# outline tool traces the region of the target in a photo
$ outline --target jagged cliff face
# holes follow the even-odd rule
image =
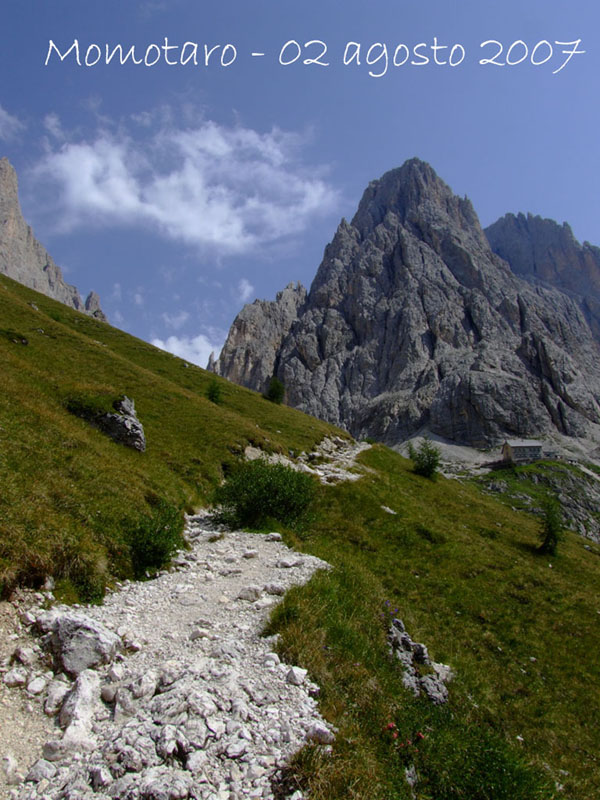
[[[553,286],[570,294],[577,300],[596,338],[600,341],[600,249],[586,242],[582,245],[576,240],[568,223],[559,226],[555,221],[528,214],[519,213],[518,215],[508,214],[484,230],[494,252],[507,261],[515,274],[535,283]]]
[[[277,294],[275,301],[267,301],[257,300],[245,306],[235,320],[230,330],[227,341],[220,358],[215,362],[211,356],[208,369],[226,377],[230,380],[258,391],[266,389],[270,379],[275,373],[275,363],[283,341],[290,331],[294,322],[303,309],[307,294],[306,290],[300,283],[296,284],[291,283],[282,291]]]
[[[87,313],[101,320],[106,319],[100,307],[99,297],[95,292],[91,292],[84,302],[75,287],[65,283],[60,269],[45,249],[35,238],[32,231],[23,218],[19,202],[17,177],[14,169],[6,158],[1,158],[0,163],[0,272],[29,287],[76,309]]]
[[[263,377],[274,373],[285,382],[289,404],[345,427],[357,437],[370,435],[394,445],[425,426],[450,439],[482,447],[510,435],[532,436],[557,430],[563,434],[585,436],[600,420],[600,352],[578,304],[559,291],[534,286],[514,276],[507,263],[493,253],[469,201],[455,196],[428,165],[415,159],[370,184],[350,225],[343,220],[324,256],[312,286],[275,353],[265,364]],[[261,333],[278,313],[278,302],[254,307],[253,336],[243,339],[244,360],[254,366],[250,373],[230,342],[233,332],[240,353],[242,328],[236,319],[217,366],[219,373],[256,389],[256,365],[264,349]]]

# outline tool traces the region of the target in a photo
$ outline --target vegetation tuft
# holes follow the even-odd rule
[[[539,535],[540,540],[539,553],[555,556],[556,554],[558,543],[563,536],[562,525],[562,515],[560,503],[556,498],[548,497],[544,503],[543,516],[540,528]]]
[[[214,502],[220,506],[219,518],[230,525],[259,528],[273,521],[289,526],[297,525],[306,519],[316,496],[316,480],[310,475],[299,472],[286,465],[269,463],[260,457],[258,460],[242,462],[233,469],[221,486],[216,489],[213,498]]]
[[[219,405],[223,402],[223,394],[222,387],[216,379],[212,379],[208,385],[206,392],[206,396],[210,402]]]
[[[416,448],[410,442],[408,450],[409,457],[413,464],[414,473],[433,480],[439,467],[441,452],[439,448],[430,441],[426,436]]]
[[[149,513],[137,518],[134,522],[124,522],[123,527],[124,540],[129,548],[134,579],[142,579],[152,575],[158,570],[167,564],[177,549],[184,545],[183,534],[183,518],[177,508],[163,499],[151,495],[147,498],[150,508]]]
[[[266,399],[276,404],[282,404],[285,394],[285,388],[283,382],[274,375],[270,380],[268,388],[264,395]]]

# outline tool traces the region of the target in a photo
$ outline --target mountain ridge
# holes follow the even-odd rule
[[[35,237],[32,229],[24,220],[18,198],[18,182],[16,172],[7,158],[0,158],[0,272],[35,290],[102,321],[107,320],[100,306],[100,299],[97,293],[93,291],[83,300],[76,287],[65,282],[61,271],[47,251]]]
[[[274,374],[285,383],[288,404],[348,429],[355,437],[372,436],[393,446],[424,427],[451,440],[478,446],[489,446],[508,436],[563,435],[597,439],[600,429],[600,372],[598,368],[598,345],[577,302],[558,289],[533,284],[515,275],[508,263],[493,252],[469,199],[457,197],[426,162],[414,158],[369,184],[350,223],[343,219],[325,252],[306,299],[292,320],[279,348],[267,347],[260,334],[279,313],[278,301],[255,308],[253,329],[260,333],[250,340],[243,331],[244,311],[235,319],[219,360],[211,362],[211,370],[261,392],[265,375]],[[246,362],[254,365],[250,371],[238,357],[242,341]]]

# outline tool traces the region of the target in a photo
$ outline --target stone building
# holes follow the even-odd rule
[[[506,462],[512,462],[517,463],[530,462],[542,458],[542,442],[535,440],[506,440],[502,447],[502,460]]]

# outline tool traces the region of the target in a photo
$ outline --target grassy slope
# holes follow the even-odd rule
[[[512,800],[551,797],[555,779],[566,786],[559,796],[588,800],[598,795],[598,668],[600,560],[582,549],[583,540],[569,534],[552,563],[535,555],[536,520],[513,511],[471,485],[440,479],[434,483],[413,475],[404,458],[378,446],[361,457],[373,471],[358,482],[322,489],[315,521],[305,533],[285,532],[289,542],[327,559],[335,569],[288,595],[273,621],[287,656],[307,666],[322,688],[322,710],[341,729],[331,759],[306,749],[298,758],[293,780],[309,780],[314,800],[357,798],[379,800],[410,797],[403,776],[404,765],[415,759],[422,779],[418,798],[506,798]],[[211,376],[199,369],[0,277],[0,358],[3,390],[0,396],[0,576],[5,582],[63,574],[85,589],[81,576],[127,569],[126,551],[120,533],[121,522],[148,513],[148,493],[157,494],[179,507],[202,503],[229,464],[249,441],[279,450],[305,450],[332,428],[288,408],[274,406],[253,393],[223,381],[224,405],[216,407],[203,396]],[[451,664],[457,673],[448,707],[436,709],[402,689],[399,670],[386,657],[385,631],[394,607],[415,639],[426,642],[434,659]],[[108,402],[123,392],[133,397],[148,438],[148,451],[143,455],[116,444],[64,409],[65,399],[83,395]],[[404,743],[420,730],[425,736],[415,751]],[[382,728],[392,720],[400,735],[395,741]],[[381,509],[384,504],[399,512],[394,517]],[[11,341],[25,336],[28,346]]]
[[[299,774],[308,766],[314,799],[408,797],[402,786],[402,758],[382,728],[394,720],[402,740],[413,739],[418,729],[426,734],[414,756],[425,781],[420,798],[527,798],[553,796],[534,786],[518,768],[519,758],[566,787],[558,796],[589,800],[599,795],[598,736],[600,665],[596,657],[600,640],[600,560],[584,550],[585,540],[569,533],[554,560],[536,554],[538,522],[481,494],[476,487],[442,479],[432,482],[413,474],[408,462],[386,448],[376,447],[361,459],[377,472],[353,485],[341,485],[327,493],[317,525],[296,543],[333,564],[336,569],[288,597],[271,628],[282,633],[282,652],[306,665],[322,687],[324,712],[340,726],[344,741],[354,743],[337,749],[334,758],[316,765],[305,755],[300,759]],[[450,664],[456,672],[449,709],[435,710],[425,701],[413,699],[399,687],[399,672],[383,659],[390,607],[402,618],[414,639],[427,643],[432,658]],[[480,787],[481,774],[496,775],[496,788]],[[357,769],[355,753],[361,752],[371,771]],[[450,775],[453,790],[444,789],[443,775]],[[381,509],[384,504],[399,512],[394,517]],[[493,739],[511,744],[510,752]]]
[[[39,581],[49,574],[67,577],[84,594],[95,590],[112,571],[128,572],[127,554],[119,532],[123,522],[151,513],[147,498],[156,495],[181,508],[201,504],[222,476],[222,465],[233,460],[249,442],[281,451],[306,449],[333,428],[293,410],[268,403],[257,394],[220,380],[224,402],[218,406],[206,400],[205,392],[212,375],[109,326],[59,304],[2,276],[0,280],[0,359],[2,379],[0,398],[0,580],[7,588],[16,580]],[[118,444],[64,409],[67,399],[90,398],[108,406],[123,393],[133,398],[149,444],[144,455]]]

